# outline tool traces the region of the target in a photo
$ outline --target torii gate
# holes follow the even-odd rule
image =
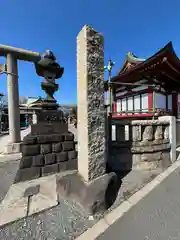
[[[9,130],[10,139],[11,143],[17,143],[21,141],[20,130],[20,119],[19,98],[18,77],[18,71],[17,60],[29,61],[34,63],[40,61],[41,57],[40,53],[36,52],[29,51],[24,49],[3,45],[0,44],[0,56],[2,56],[6,57],[6,64],[1,64],[0,67],[0,72],[7,74],[7,80],[8,100]]]

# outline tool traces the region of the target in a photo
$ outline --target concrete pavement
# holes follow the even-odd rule
[[[95,239],[99,240],[107,240],[111,239],[118,240],[179,240],[180,238],[180,178],[180,167],[178,167],[154,189],[128,211],[118,220],[113,224],[102,234]]]
[[[14,154],[6,155],[0,154],[0,203],[8,191],[14,180],[17,170],[18,170],[21,156],[20,154]],[[9,135],[5,135],[0,137],[0,153],[2,153],[4,151],[4,147],[8,144],[9,140]],[[21,139],[23,139],[30,131],[29,127],[28,129],[26,129],[21,131]]]

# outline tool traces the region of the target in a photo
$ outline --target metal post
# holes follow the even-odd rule
[[[109,105],[109,112],[112,113],[112,93],[111,78],[111,71],[108,71],[108,78],[109,92],[109,97],[108,95],[109,99],[108,103]]]
[[[6,58],[7,70],[8,73],[7,78],[8,98],[8,112],[9,118],[8,116],[9,122],[9,131],[10,139],[12,143],[16,143],[21,141],[20,132],[20,118],[19,99],[18,80],[17,60],[13,55],[13,54],[8,53]]]
[[[109,89],[108,89],[109,91],[108,98],[108,102],[109,108],[108,106],[109,110],[108,113],[111,114],[112,114],[112,88],[111,81],[111,77],[112,67],[116,64],[110,59],[109,58],[108,65],[104,67],[105,71],[107,68],[108,72],[108,85]]]

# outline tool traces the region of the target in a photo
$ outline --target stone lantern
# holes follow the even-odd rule
[[[46,50],[44,54],[42,56],[40,61],[36,63],[35,64],[36,72],[38,75],[39,76],[44,77],[44,81],[42,82],[41,83],[41,89],[46,93],[46,97],[40,104],[43,109],[50,110],[55,110],[58,108],[58,104],[57,104],[55,99],[53,95],[59,89],[59,85],[56,83],[56,79],[57,79],[61,78],[64,72],[64,68],[59,65],[56,61],[56,58],[51,50]]]

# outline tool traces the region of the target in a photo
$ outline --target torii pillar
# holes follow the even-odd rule
[[[41,58],[40,53],[26,50],[9,46],[4,45],[0,45],[0,56],[2,56],[6,57],[6,64],[4,68],[3,72],[7,74],[7,78],[8,98],[8,110],[9,128],[10,142],[13,143],[17,143],[21,141],[20,130],[20,116],[19,101],[19,97],[18,76],[18,71],[17,60],[20,60],[32,62],[36,62],[40,60]]]

